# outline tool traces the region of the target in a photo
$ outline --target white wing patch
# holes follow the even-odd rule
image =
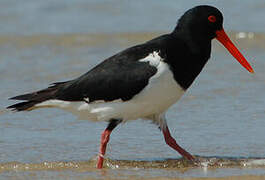
[[[84,101],[88,103],[89,103],[89,98],[87,97],[88,98],[84,98]]]
[[[163,59],[159,56],[159,52],[153,51],[155,52],[150,53],[147,57],[144,58],[139,60],[141,62],[149,62],[150,65],[156,67],[159,65],[162,60],[163,62]]]

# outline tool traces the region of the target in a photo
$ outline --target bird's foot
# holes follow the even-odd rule
[[[188,153],[186,154],[184,155],[186,156],[182,156],[191,163],[197,166],[200,166],[201,162],[200,158],[195,156]]]

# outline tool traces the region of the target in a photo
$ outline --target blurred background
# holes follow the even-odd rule
[[[261,158],[265,157],[265,108],[265,4],[264,0],[251,1],[247,0],[206,0],[198,1],[174,0],[160,1],[148,0],[142,1],[114,0],[0,0],[0,150],[0,167],[7,167],[9,162],[38,163],[58,161],[85,161],[93,159],[97,154],[101,132],[108,123],[102,122],[94,122],[77,120],[75,116],[58,109],[41,109],[30,112],[12,113],[4,111],[5,107],[14,103],[7,98],[23,93],[45,88],[51,83],[76,78],[106,58],[128,47],[144,42],[162,34],[171,32],[174,28],[178,19],[186,10],[197,5],[206,4],[215,6],[223,12],[224,18],[224,27],[233,41],[245,56],[253,67],[256,73],[253,75],[247,72],[220,44],[213,40],[213,46],[212,57],[198,78],[179,103],[170,108],[167,117],[172,134],[181,145],[193,154],[202,156],[233,157],[256,157]],[[152,161],[156,159],[179,158],[179,155],[165,144],[161,133],[156,126],[148,122],[139,120],[121,125],[113,132],[108,150],[107,157],[112,159],[127,160],[145,160]],[[264,174],[264,169],[250,171],[225,171],[220,175],[255,174]],[[147,177],[172,175],[176,175],[180,172],[169,171],[153,174],[142,170],[139,176],[143,175]],[[57,172],[49,173],[35,172],[36,177],[57,177]],[[0,172],[0,177],[15,177],[11,167],[10,171]],[[209,176],[204,172],[200,173],[188,172],[186,176]],[[22,171],[19,175],[27,173]],[[68,174],[75,176],[74,172]],[[101,176],[95,173],[95,177]]]
[[[265,2],[261,0],[250,1],[244,0],[219,1],[215,0],[191,1],[180,0],[176,1],[171,0],[164,2],[149,0],[142,1],[138,0],[135,1],[123,0],[48,0],[44,1],[40,0],[26,0],[22,1],[16,0],[1,0],[0,14],[1,18],[1,24],[0,33],[4,35],[12,35],[16,34],[23,35],[74,33],[102,33],[125,32],[140,32],[167,31],[172,29],[178,18],[188,9],[196,5],[209,4],[216,6],[224,13],[225,19],[225,26],[230,30],[240,31],[263,32],[265,28],[263,19],[264,15]]]

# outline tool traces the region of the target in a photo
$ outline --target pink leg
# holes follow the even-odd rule
[[[106,151],[107,143],[108,143],[111,132],[112,131],[107,129],[105,130],[104,130],[101,136],[101,143],[98,157],[97,168],[100,169],[103,167],[104,156]]]
[[[97,168],[100,169],[103,167],[104,157],[106,150],[107,144],[109,141],[110,135],[112,131],[121,121],[122,120],[112,119],[111,119],[109,124],[106,129],[102,132],[101,139],[101,141],[99,153],[98,157]]]
[[[177,151],[184,157],[189,160],[194,160],[195,158],[189,153],[182,148],[177,144],[175,139],[171,136],[170,132],[167,126],[166,127],[162,129],[164,137],[164,138],[166,142],[169,146]]]

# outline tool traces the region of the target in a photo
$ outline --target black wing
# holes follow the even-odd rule
[[[148,48],[144,48],[144,45],[139,45],[128,49],[116,55],[111,57],[100,64],[85,74],[78,78],[72,81],[65,83],[56,94],[56,99],[71,101],[78,101],[83,100],[87,98],[91,102],[98,100],[111,101],[117,99],[121,99],[125,101],[130,99],[139,92],[148,84],[149,78],[155,74],[157,70],[156,67],[152,66],[147,62],[139,62],[139,60],[149,55],[154,49],[148,46]]]

